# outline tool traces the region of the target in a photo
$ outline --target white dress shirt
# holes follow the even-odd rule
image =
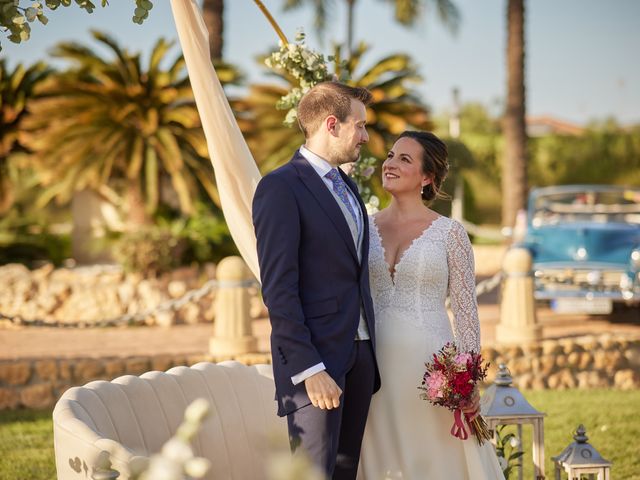
[[[325,176],[333,167],[323,158],[312,152],[303,145],[299,150],[300,154],[307,160],[324,182],[328,189],[333,190],[333,182]],[[321,362],[291,377],[293,384],[296,385],[303,382],[308,378],[326,369],[325,365]],[[347,188],[349,202],[356,213],[358,230],[362,233],[362,223],[363,225],[362,213],[358,203],[350,189]]]

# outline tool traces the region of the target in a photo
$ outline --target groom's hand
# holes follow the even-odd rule
[[[307,393],[314,407],[331,410],[330,409],[339,407],[340,403],[340,398],[342,391],[336,383],[326,371],[322,371],[313,375],[305,380],[305,385]]]

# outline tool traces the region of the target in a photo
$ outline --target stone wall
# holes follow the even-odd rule
[[[482,355],[491,363],[488,379],[493,381],[498,364],[505,363],[511,371],[515,385],[522,389],[612,388],[627,389],[640,388],[640,338],[632,339],[603,335],[544,341],[539,344],[522,347],[485,347]],[[150,370],[163,371],[178,365],[192,365],[201,361],[220,361],[228,358],[212,358],[207,355],[163,355],[147,357],[56,359],[28,359],[0,361],[0,409],[31,408],[51,408],[66,389],[98,379],[110,380],[125,374],[139,375]],[[247,364],[264,363],[270,362],[270,355],[265,353],[241,355],[235,359]]]
[[[140,375],[148,371],[165,371],[175,366],[185,365],[190,366],[202,361],[218,361],[227,360],[232,358],[213,358],[208,355],[160,355],[152,356],[64,359],[25,359],[0,361],[0,410],[23,408],[42,409],[51,408],[64,392],[73,386],[83,385],[94,380],[110,380],[126,374]],[[266,363],[271,359],[269,354],[254,353],[233,358],[246,364]]]
[[[102,320],[109,320],[125,314],[133,314],[153,309],[163,302],[180,297],[190,290],[198,288],[207,281],[215,278],[215,264],[208,264],[202,267],[184,267],[159,277],[145,278],[138,274],[126,273],[117,266],[104,266],[55,269],[50,263],[33,271],[20,264],[11,264],[0,267],[0,313],[28,320],[40,319],[50,323],[74,323],[80,321],[90,323]],[[146,323],[165,325],[187,323],[212,322],[214,315],[213,303],[215,291],[194,303],[188,303],[176,312],[160,312],[146,319]],[[257,316],[266,314],[257,294],[257,289],[252,289],[253,302],[252,315]]]
[[[514,384],[521,389],[615,388],[624,389],[640,388],[640,338],[633,338],[605,334],[597,336],[586,336],[547,340],[532,345],[507,347],[483,347],[483,356],[491,365],[487,376],[490,381],[494,378],[499,364],[504,363],[509,369],[514,379]]]

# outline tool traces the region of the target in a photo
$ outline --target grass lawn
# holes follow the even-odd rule
[[[0,411],[0,480],[56,480],[54,457],[51,411],[18,410],[20,411]]]
[[[572,440],[572,433],[581,422],[585,425],[590,441],[605,458],[613,462],[611,479],[616,480],[640,480],[640,390],[624,392],[609,390],[593,390],[587,391],[572,390],[568,391],[530,391],[524,392],[526,398],[538,409],[547,413],[545,420],[545,438],[546,474],[548,479],[553,478],[551,457],[561,452]],[[55,479],[55,468],[53,456],[53,441],[51,412],[15,411],[11,412],[0,412],[0,480],[42,480]],[[525,426],[525,465],[530,466],[530,429]],[[525,478],[532,479],[531,468],[526,468]],[[512,473],[512,478],[518,477]]]
[[[553,464],[551,457],[556,456],[573,441],[573,433],[581,422],[586,428],[589,441],[604,458],[612,462],[611,476],[612,480],[640,480],[640,390],[630,391],[600,390],[570,390],[568,391],[524,391],[525,398],[537,409],[548,414],[545,418],[545,458],[547,479],[553,479]],[[531,463],[531,426],[525,426],[523,445],[525,452],[524,456],[526,479],[533,478]],[[518,478],[514,471],[510,479]]]

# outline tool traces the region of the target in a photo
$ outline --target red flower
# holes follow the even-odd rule
[[[472,393],[474,386],[472,381],[471,374],[467,371],[459,372],[455,377],[453,381],[453,386],[455,393],[459,394],[464,398],[468,397]]]

